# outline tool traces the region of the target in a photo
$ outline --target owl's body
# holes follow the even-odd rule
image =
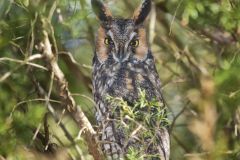
[[[118,106],[113,106],[107,99],[108,96],[121,98],[130,105],[133,105],[139,99],[140,89],[145,91],[147,100],[151,100],[156,99],[161,102],[163,101],[160,90],[160,81],[155,66],[153,57],[147,41],[146,32],[142,23],[150,10],[151,6],[151,1],[144,1],[143,5],[135,14],[133,19],[119,19],[111,17],[110,13],[102,3],[96,0],[92,0],[93,7],[98,16],[101,21],[101,27],[99,28],[96,43],[96,49],[93,60],[93,91],[97,109],[96,114],[96,118],[98,125],[100,134],[99,138],[102,144],[102,148],[108,159],[117,159],[124,158],[131,148],[139,149],[143,146],[147,146],[144,151],[146,155],[161,155],[159,156],[155,156],[165,160],[169,159],[169,140],[168,131],[163,127],[155,131],[157,142],[153,144],[148,138],[143,142],[138,141],[138,133],[133,137],[125,135],[124,128],[119,125],[118,122],[120,115],[120,111],[115,108]]]

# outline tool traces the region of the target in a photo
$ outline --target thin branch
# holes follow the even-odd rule
[[[201,157],[206,156],[212,154],[212,152],[203,152],[199,153],[190,153],[184,154],[184,157]],[[231,150],[229,150],[225,152],[221,152],[221,150],[219,154],[226,155],[236,154],[235,153],[235,152]]]
[[[173,34],[172,33],[172,29],[174,21],[176,17],[176,15],[183,1],[184,0],[181,0],[178,4],[173,16],[170,24],[169,35]]]
[[[155,35],[156,20],[157,13],[156,12],[156,8],[155,4],[153,4],[151,13],[150,17],[149,30],[149,38],[150,44],[153,44],[154,39],[156,34]]]
[[[22,65],[28,65],[38,68],[48,71],[48,69],[46,67],[33,63],[30,62],[32,61],[43,58],[43,56],[39,54],[37,54],[30,56],[28,59],[24,60],[20,60],[6,57],[0,58],[0,62],[7,61],[18,63],[20,63]]]
[[[26,61],[19,60],[5,57],[4,58],[0,58],[0,61],[10,61],[14,62],[19,63],[22,65],[26,65],[26,64],[34,67],[42,69],[46,71],[48,71],[48,69],[47,68],[37,64]]]
[[[10,77],[13,73],[19,69],[22,65],[20,65],[11,70],[7,72],[2,76],[0,78],[0,83],[4,82],[4,81]]]
[[[92,70],[92,66],[87,65],[85,64],[81,64],[76,61],[73,56],[70,52],[66,52],[62,51],[58,53],[60,54],[58,55],[64,55],[68,56],[72,63],[80,67],[81,67]]]
[[[50,138],[48,137],[50,137],[49,133],[48,124],[48,119],[47,121],[48,117],[48,114],[46,113],[44,117],[44,127],[45,139],[44,143],[45,147],[45,150],[48,150],[49,142],[50,142]]]
[[[30,102],[42,101],[46,101],[47,99],[38,98],[36,99],[32,99],[24,101],[22,101],[16,104],[13,108],[11,112],[9,117],[12,117],[13,112],[14,112],[19,105]],[[62,103],[59,101],[53,100],[49,99],[51,100],[47,100],[55,103],[60,103],[58,104]]]
[[[53,117],[55,122],[58,124],[64,133],[67,139],[73,144],[74,144],[74,146],[78,153],[81,158],[82,156],[82,152],[80,152],[80,150],[79,146],[75,143],[74,139],[69,132],[65,126],[60,120],[60,118],[59,118],[57,113],[55,111],[52,105],[50,104],[51,100],[46,100],[48,97],[48,96],[44,89],[43,88],[33,75],[32,73],[31,75],[31,79],[34,85],[35,86],[40,97],[44,97],[45,98],[45,103],[49,111]],[[84,160],[83,157],[82,160]]]
[[[170,133],[172,133],[173,128],[175,125],[176,121],[182,114],[186,109],[190,103],[189,99],[188,101],[181,110],[176,116],[175,115],[170,128]]]
[[[31,144],[32,144],[35,139],[36,139],[37,135],[39,132],[41,128],[42,124],[43,123],[40,123],[37,128],[32,139]]]
[[[70,95],[74,96],[78,96],[88,99],[92,104],[96,105],[96,104],[92,98],[88,96],[83,94],[74,93]]]
[[[0,160],[6,160],[1,154],[0,156]]]
[[[187,153],[190,151],[188,147],[174,134],[173,133],[171,134],[172,136],[179,145],[182,149],[183,147],[183,150]]]
[[[52,5],[49,12],[48,16],[48,20],[51,21],[52,18],[55,10],[57,6],[57,0],[55,0]]]
[[[40,54],[36,54],[31,56],[25,60],[20,60],[6,57],[0,58],[0,62],[3,61],[9,61],[17,63],[20,63],[20,65],[16,67],[12,70],[7,72],[2,76],[0,78],[0,83],[4,81],[8,78],[16,71],[20,68],[25,65],[27,65],[42,69],[47,71],[49,70],[45,67],[34,63],[29,62],[32,61],[43,58],[44,57]]]

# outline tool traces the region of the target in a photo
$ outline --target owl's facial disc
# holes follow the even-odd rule
[[[142,27],[136,26],[133,20],[131,19],[112,19],[111,23],[106,27],[102,26],[100,28],[98,32],[97,42],[96,49],[97,56],[100,62],[104,62],[105,61],[110,57],[112,57],[115,62],[120,63],[121,63],[132,60],[134,58],[141,61],[145,59],[148,52],[148,46],[145,29]]]
[[[109,39],[112,43],[109,44],[113,46],[106,46],[111,48],[109,48],[109,53],[112,54],[114,60],[117,62],[121,63],[129,60],[129,57],[132,53],[135,48],[138,47],[139,43],[139,42],[136,31],[135,33],[133,29],[130,22],[128,25],[123,26],[121,26],[125,24],[118,25],[120,24],[114,23],[111,28],[107,33]]]
[[[143,26],[143,23],[148,15],[151,9],[151,0],[144,0],[138,9],[136,9],[131,19],[125,19],[113,18],[111,13],[109,9],[102,3],[98,0],[91,0],[93,9],[101,23],[101,26],[98,31],[98,35],[96,45],[96,53],[99,61],[103,63],[108,59],[112,57],[117,63],[125,62],[134,58],[142,61],[147,58],[148,50],[148,45],[146,36],[146,32]]]

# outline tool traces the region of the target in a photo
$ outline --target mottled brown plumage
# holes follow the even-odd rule
[[[92,0],[92,5],[95,12],[101,23],[96,39],[96,48],[93,60],[93,87],[94,99],[96,103],[96,118],[100,133],[99,138],[102,143],[102,149],[106,155],[107,159],[117,159],[124,158],[131,148],[139,149],[142,145],[147,147],[144,151],[146,155],[160,155],[153,158],[144,158],[147,159],[160,159],[169,160],[169,137],[167,129],[164,127],[156,127],[157,129],[153,131],[157,142],[153,143],[149,138],[144,140],[144,142],[140,142],[138,137],[139,133],[136,133],[135,137],[129,137],[124,131],[123,127],[116,122],[120,119],[120,111],[107,100],[106,96],[116,97],[120,97],[131,106],[139,99],[140,89],[145,91],[147,100],[157,99],[159,102],[163,102],[161,92],[160,81],[155,66],[153,57],[147,39],[147,35],[143,23],[150,11],[151,5],[151,0],[144,0],[143,4],[136,10],[132,19],[113,18],[109,10],[98,0]],[[124,122],[129,123],[124,118]]]

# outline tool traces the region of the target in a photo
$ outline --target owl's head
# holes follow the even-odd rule
[[[101,25],[98,30],[98,34],[96,42],[96,54],[98,59],[102,64],[110,58],[117,63],[121,63],[135,59],[141,61],[145,60],[149,51],[147,39],[146,35],[146,31],[143,24],[151,9],[151,0],[144,0],[138,9],[136,9],[132,17],[128,19],[116,18],[112,17],[111,13],[105,5],[98,0],[92,0],[92,6],[94,11],[101,23]]]

